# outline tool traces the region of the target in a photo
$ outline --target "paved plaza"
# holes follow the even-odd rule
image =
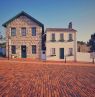
[[[58,64],[60,63],[55,63],[55,64],[51,62],[52,63],[46,62],[38,62],[40,61],[34,62],[12,61],[0,60],[0,97],[95,97],[95,68],[94,64],[78,63],[64,63]]]

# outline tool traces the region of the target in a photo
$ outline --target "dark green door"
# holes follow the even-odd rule
[[[22,58],[26,58],[27,57],[26,46],[27,45],[22,45],[21,48],[21,56]]]
[[[64,48],[60,48],[60,59],[64,59]]]

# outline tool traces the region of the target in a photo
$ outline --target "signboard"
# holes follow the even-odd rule
[[[91,52],[93,53],[90,53],[90,58],[95,58],[95,52]]]

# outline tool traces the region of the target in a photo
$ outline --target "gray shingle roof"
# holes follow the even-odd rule
[[[25,16],[37,23],[39,26],[44,27],[44,25],[40,22],[28,14],[23,11],[21,11],[21,12],[6,22],[1,26],[4,26],[5,27],[11,22],[15,19],[21,16]]]
[[[62,32],[60,31],[69,32],[78,32],[76,30],[67,28],[46,28],[46,31],[56,31],[54,32],[58,31]]]

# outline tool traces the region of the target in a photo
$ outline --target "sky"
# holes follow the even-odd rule
[[[50,28],[54,27],[59,28],[67,28],[70,21],[73,25],[73,29],[77,30],[77,39],[78,41],[82,41],[87,42],[90,38],[91,34],[95,33],[95,0],[0,0],[0,32],[5,36],[4,26],[3,28],[2,25],[2,24],[13,17],[17,14],[21,12],[22,11],[24,11],[29,14],[33,17],[38,20],[44,24],[45,28]]]

